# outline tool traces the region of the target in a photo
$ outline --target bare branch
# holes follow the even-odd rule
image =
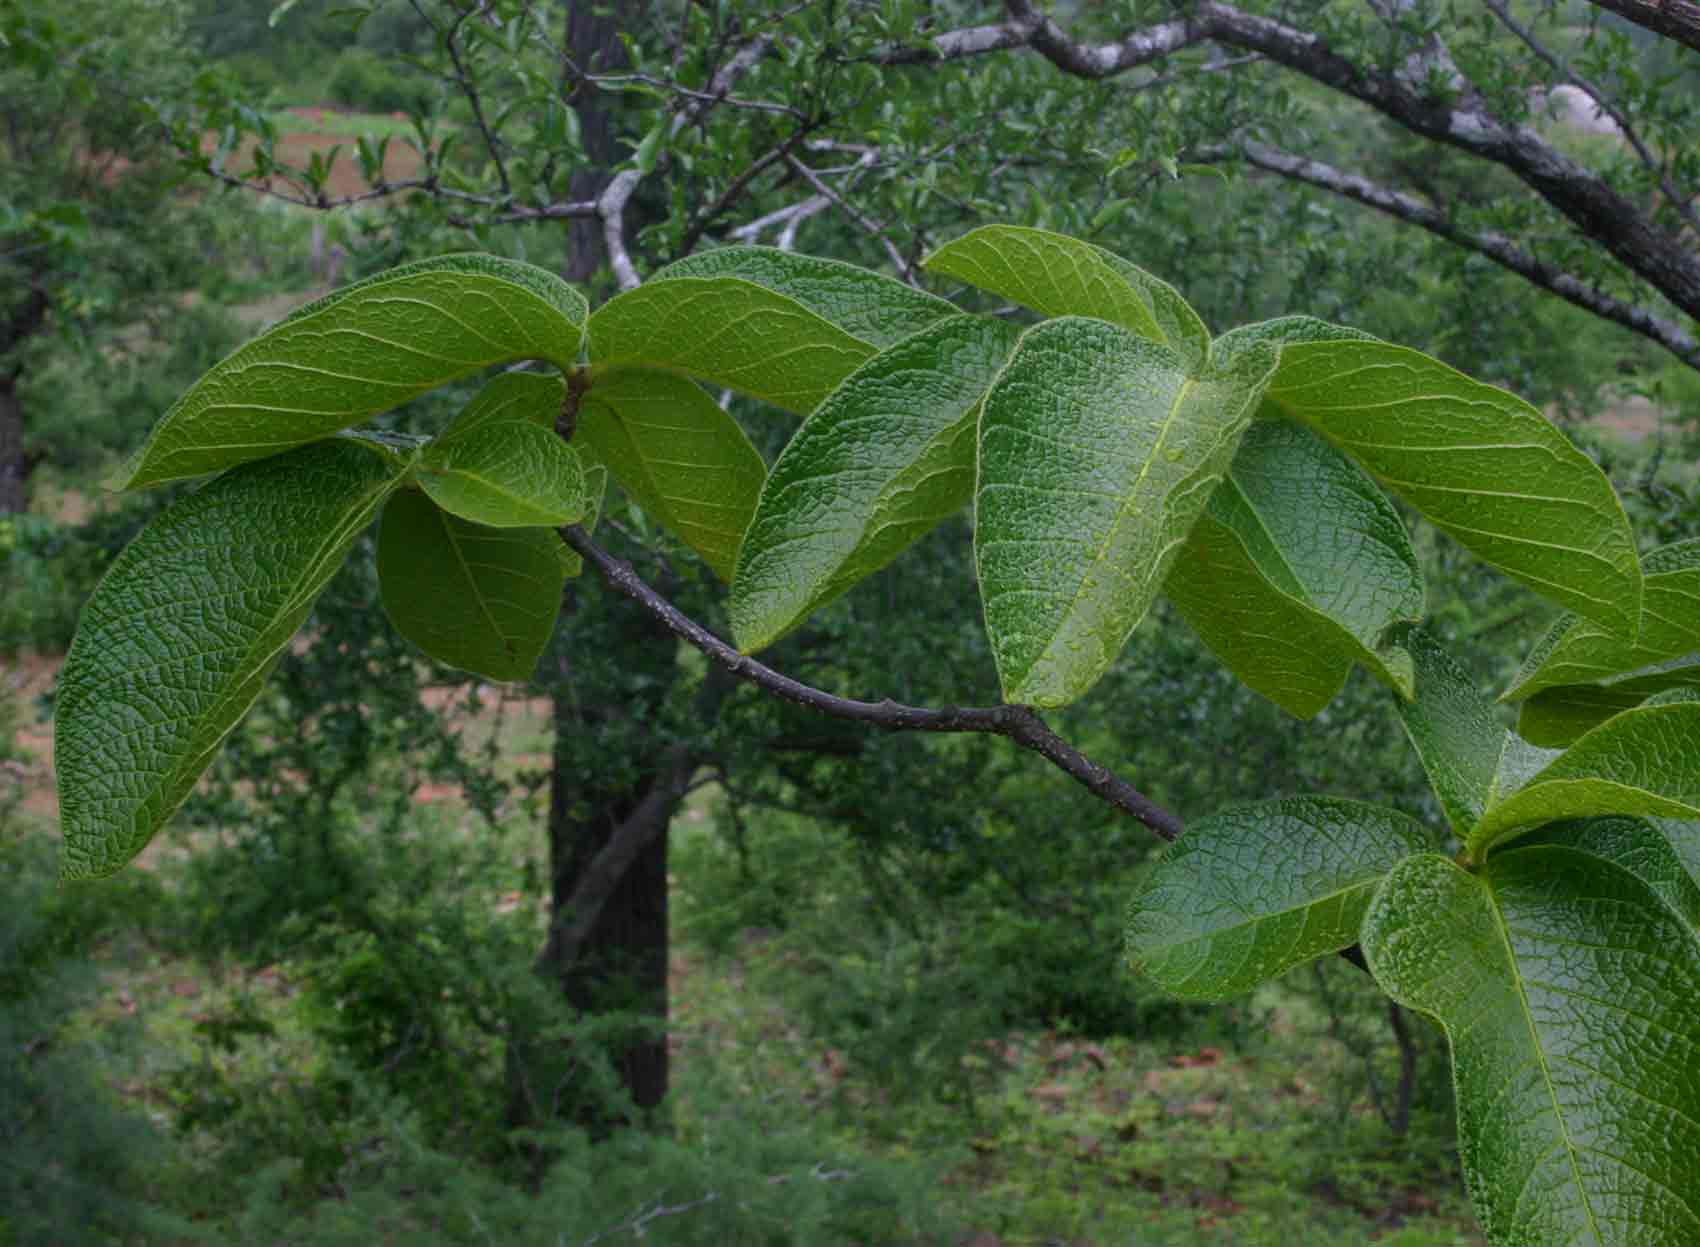
[[[1234,147],[1208,149],[1194,154],[1196,159],[1207,162],[1234,155],[1273,173],[1329,191],[1426,230],[1484,256],[1579,307],[1648,338],[1667,349],[1687,365],[1700,371],[1700,342],[1676,322],[1607,295],[1571,273],[1538,259],[1503,233],[1469,230],[1414,194],[1387,187],[1355,174],[1251,140]]]
[[[1138,820],[1166,840],[1173,840],[1183,831],[1181,820],[1101,765],[1090,760],[1052,731],[1032,707],[1006,704],[987,707],[918,708],[887,699],[876,703],[838,697],[785,675],[738,651],[684,614],[642,580],[628,562],[614,558],[597,546],[579,525],[560,529],[563,540],[592,566],[610,587],[636,602],[715,663],[769,693],[821,713],[890,730],[997,734],[1045,758],[1102,800]]]
[[[847,215],[854,223],[881,243],[900,277],[913,284],[915,279],[913,269],[886,233],[884,227],[862,213],[831,188],[804,162],[789,154],[786,159],[789,166],[808,182],[818,195],[827,199]],[[876,149],[864,155],[857,164],[865,167],[872,164],[878,153]]]

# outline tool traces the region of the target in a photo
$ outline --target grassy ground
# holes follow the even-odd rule
[[[1207,1028],[1162,1039],[1087,1040],[1052,1030],[986,1034],[966,1063],[966,1097],[906,1094],[807,1031],[792,1003],[811,966],[794,943],[769,932],[748,931],[730,954],[713,955],[681,927],[672,960],[672,1040],[682,1087],[707,1072],[784,1113],[817,1122],[853,1147],[894,1159],[949,1160],[937,1199],[974,1231],[973,1247],[1051,1244],[1269,1245],[1459,1247],[1477,1244],[1442,1136],[1421,1121],[1408,1142],[1393,1140],[1365,1100],[1343,1095],[1356,1059],[1325,1037],[1325,1024],[1304,996],[1278,987],[1245,1007],[1257,1021],[1226,1039]],[[323,1061],[299,1022],[297,968],[207,963],[122,934],[96,948],[101,991],[73,1021],[70,1033],[88,1038],[128,1032],[106,1072],[114,1091],[165,1126],[173,1119],[184,1069],[207,1061],[282,1095]],[[14,834],[53,835],[49,725],[31,710],[17,737],[28,813],[12,819]],[[517,701],[467,723],[475,737],[499,731],[516,759],[537,758],[546,748],[544,706]],[[272,1039],[219,1051],[206,1043],[208,1025],[237,1015],[261,1019],[276,1030]],[[451,835],[460,823],[457,793],[418,793],[430,809],[428,834]],[[702,789],[674,826],[682,844],[703,837],[714,794]],[[505,912],[536,903],[504,883],[469,901]],[[705,1107],[686,1096],[675,1108],[683,1135],[703,1127]],[[27,660],[16,668],[34,693],[52,677],[52,660]],[[515,825],[508,833],[522,838],[536,829]]]

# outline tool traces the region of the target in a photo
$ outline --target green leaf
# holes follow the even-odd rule
[[[1071,316],[1030,328],[984,402],[980,424],[975,549],[987,627],[1006,700],[1040,706],[1062,706],[1085,693],[1116,657],[1154,598],[1190,529],[1231,460],[1275,359],[1271,347],[1247,350],[1229,370],[1192,375],[1174,351],[1101,321]]]
[[[59,683],[55,751],[65,843],[60,871],[66,880],[111,874],[140,852],[187,795],[220,743],[254,701],[270,668],[363,527],[405,470],[406,456],[354,439],[337,438],[233,471],[166,508],[119,554],[85,608]]]
[[[550,636],[559,610],[566,571],[558,554],[559,538],[547,528],[493,528],[471,523],[441,509],[419,490],[398,490],[385,507],[380,526],[377,561],[384,611],[397,631],[437,661],[499,681],[528,680]]]
[[[1536,410],[1509,393],[1477,382],[1416,351],[1369,340],[1337,339],[1316,342],[1288,341],[1267,392],[1271,408],[1316,430],[1479,558],[1562,605],[1625,637],[1634,637],[1640,619],[1641,575],[1628,520],[1609,482],[1597,466]]]
[[[1027,227],[996,225],[981,227],[935,251],[922,265],[927,271],[966,282],[1051,317],[1086,316],[1104,320],[1170,347],[1195,370],[1211,355],[1210,334],[1193,309],[1172,287],[1102,248],[1064,235]]]
[[[876,352],[874,347],[833,324],[797,300],[739,277],[656,279],[605,302],[589,319],[590,356],[596,380],[615,370],[639,368],[680,373],[732,389],[799,414],[811,410],[847,375]]]
[[[1643,560],[1644,594],[1640,631],[1631,642],[1573,613],[1558,620],[1530,655],[1503,700],[1525,700],[1518,728],[1527,738],[1547,744],[1567,744],[1612,715],[1640,704],[1648,697],[1665,689],[1700,686],[1700,540],[1691,540],[1656,549]]]
[[[162,418],[141,450],[115,479],[115,488],[141,488],[216,471],[314,441],[397,406],[426,391],[502,362],[542,359],[566,370],[575,364],[587,308],[582,296],[545,269],[493,256],[468,253],[402,266],[349,286],[304,307],[237,350],[200,379]]]
[[[1171,600],[1215,655],[1250,687],[1302,719],[1312,717],[1337,693],[1353,662],[1360,662],[1406,697],[1412,696],[1414,675],[1411,656],[1386,633],[1395,623],[1419,620],[1425,603],[1421,572],[1399,514],[1380,491],[1356,466],[1310,431],[1284,420],[1259,420],[1246,432],[1229,472],[1192,531],[1164,586]]]
[[[1673,844],[1673,832],[1666,828],[1680,828],[1686,825],[1664,820],[1622,817],[1603,817],[1551,823],[1517,842],[1518,849],[1546,845],[1569,848],[1598,857],[1630,872],[1653,892],[1668,910],[1700,938],[1700,885]]]
[[[1642,881],[1621,867],[1563,846],[1519,847],[1496,856],[1473,876],[1439,855],[1412,857],[1394,869],[1379,888],[1364,921],[1362,943],[1373,974],[1396,1001],[1434,1017],[1446,1030],[1451,1047],[1463,1165],[1477,1216],[1494,1247],[1536,1247],[1583,1243],[1604,1247],[1685,1247],[1700,1240],[1700,1088],[1693,1055],[1700,1042],[1700,950],[1693,936]]]
[[[560,374],[526,371],[508,371],[492,377],[454,418],[438,440],[470,433],[483,424],[514,420],[530,421],[540,427],[553,430],[566,398],[566,386]]]
[[[574,444],[585,447],[644,510],[693,548],[722,579],[731,579],[743,534],[754,512],[767,467],[736,421],[693,381],[661,372],[630,370],[601,376],[582,398]]]
[[[650,282],[682,278],[734,277],[762,286],[793,300],[862,341],[883,349],[959,310],[950,303],[890,277],[839,261],[802,255],[772,247],[731,246],[700,252],[662,268]]]
[[[1432,839],[1422,825],[1395,810],[1332,798],[1296,797],[1229,810],[1193,822],[1148,875],[1131,908],[1127,938],[1128,953],[1136,968],[1154,978],[1167,992],[1192,1000],[1225,1000],[1238,996],[1302,963],[1356,944],[1362,919],[1376,885],[1400,860],[1432,849]]]
[[[512,419],[505,421],[483,421],[474,429],[437,439],[422,456],[416,475],[417,482],[439,507],[471,522],[498,528],[557,526],[579,522],[586,510],[583,473],[577,454],[554,431],[527,420]]]
[[[1492,804],[1468,840],[1471,852],[1479,857],[1495,843],[1510,838],[1517,830],[1556,820],[1614,814],[1700,819],[1700,702],[1646,706],[1612,718],[1591,731],[1533,775],[1513,793]]]
[[[1013,349],[1020,330],[999,320],[960,315],[941,321],[877,355],[848,377],[806,420],[781,455],[765,485],[740,551],[729,607],[734,637],[746,653],[761,649],[801,622],[807,615],[891,561],[903,549],[970,502],[974,492],[976,420],[981,401]]]
[[[1533,748],[1499,722],[1489,701],[1478,691],[1470,675],[1454,661],[1435,638],[1423,629],[1411,629],[1404,642],[1415,664],[1415,696],[1397,706],[1406,733],[1416,749],[1431,784],[1454,831],[1466,842],[1496,798],[1511,792],[1558,754]]]

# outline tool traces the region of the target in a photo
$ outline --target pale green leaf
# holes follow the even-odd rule
[[[735,277],[760,285],[792,299],[857,338],[883,350],[944,317],[957,314],[958,309],[946,301],[887,276],[845,262],[805,255],[772,247],[730,246],[699,252],[662,269],[651,277],[651,282],[683,277]]]
[[[1229,371],[1191,375],[1174,351],[1102,321],[1070,316],[1029,329],[984,402],[980,424],[975,550],[987,627],[1006,700],[1042,706],[1064,705],[1085,693],[1115,658],[1144,615],[1210,494],[1226,471],[1275,360],[1269,347],[1242,352]]]
[[[439,508],[420,491],[400,490],[386,504],[379,530],[377,563],[384,610],[396,630],[435,660],[500,682],[529,679],[549,638],[560,607],[566,572],[558,553],[560,538],[547,528],[493,528],[471,523]]]
[[[604,504],[609,477],[607,466],[598,461],[584,463],[585,494],[587,506],[587,515],[580,523],[587,533],[594,533]],[[571,579],[583,573],[583,559],[577,552],[561,541],[557,551],[566,575]],[[580,457],[583,461],[586,457],[581,451]]]
[[[1510,393],[1474,381],[1419,352],[1370,340],[1338,339],[1330,341],[1290,341],[1281,348],[1281,363],[1267,390],[1270,407],[1315,429],[1481,559],[1560,604],[1624,636],[1633,638],[1640,621],[1641,576],[1628,519],[1601,469],[1537,411]]]
[[[514,420],[529,421],[543,428],[554,429],[566,396],[566,386],[560,374],[516,370],[502,373],[489,380],[455,417],[440,436],[446,438],[466,434],[486,423]]]
[[[475,427],[438,438],[421,457],[415,480],[439,507],[473,523],[502,528],[557,526],[580,522],[586,511],[584,475],[576,452],[553,431],[530,420],[512,419],[504,421],[481,420]]]
[[[763,648],[811,613],[890,561],[907,546],[970,502],[974,492],[976,418],[982,398],[1009,356],[1020,331],[998,320],[960,315],[939,322],[875,356],[844,381],[806,420],[783,452],[766,482],[739,556],[729,606],[734,638],[746,653]]]
[[[257,697],[267,673],[356,538],[405,469],[407,457],[351,439],[331,439],[233,471],[167,507],[117,557],[86,606],[60,679],[54,741],[64,843],[61,874],[69,880],[110,875],[141,851],[184,799],[220,744]]]
[[[1614,717],[1583,736],[1501,801],[1493,802],[1466,842],[1477,857],[1497,842],[1514,836],[1518,830],[1557,820],[1615,814],[1700,819],[1700,702],[1645,706]]]
[[[1246,432],[1229,472],[1191,533],[1165,584],[1165,592],[1210,649],[1247,685],[1302,719],[1318,713],[1340,688],[1352,662],[1360,662],[1407,698],[1413,691],[1412,659],[1387,632],[1394,624],[1420,619],[1425,599],[1421,572],[1399,514],[1380,491],[1356,466],[1310,431],[1283,420],[1259,420]]]
[[[649,281],[606,302],[589,318],[590,356],[596,385],[613,370],[665,370],[723,386],[799,414],[812,410],[840,381],[875,352],[875,347],[832,323],[797,300],[742,278],[716,277]]]
[[[1472,876],[1441,856],[1423,855],[1397,865],[1378,889],[1365,920],[1361,941],[1373,974],[1396,1001],[1436,1018],[1450,1039],[1464,1177],[1479,1220],[1494,1247],[1551,1247],[1556,1243],[1604,1247],[1688,1247],[1700,1239],[1700,1067],[1694,1058],[1700,1043],[1700,950],[1691,931],[1632,873],[1601,858],[1561,846],[1520,846],[1496,855]]]
[[[587,449],[642,508],[697,552],[722,579],[731,579],[742,537],[756,506],[767,467],[736,421],[693,381],[665,373],[631,370],[601,376],[582,398],[574,443]]]
[[[1676,829],[1692,825],[1663,820],[1623,817],[1601,817],[1552,823],[1517,841],[1517,848],[1551,845],[1572,849],[1595,856],[1631,872],[1653,892],[1674,916],[1700,938],[1700,886],[1675,845]]]
[[[575,364],[587,309],[583,297],[547,270],[492,255],[452,255],[399,267],[347,287],[306,306],[244,345],[209,372],[163,416],[138,454],[115,479],[116,488],[138,488],[205,474],[319,439],[407,401],[421,393],[502,362],[541,359],[567,370]]]
[[[1297,797],[1227,810],[1193,822],[1150,872],[1131,906],[1127,939],[1128,954],[1134,965],[1172,994],[1194,1000],[1224,1000],[1236,997],[1302,963],[1356,944],[1361,921],[1376,885],[1401,859],[1432,849],[1432,838],[1419,822],[1388,808],[1331,798]]]
[[[1172,348],[1192,370],[1200,368],[1211,352],[1210,334],[1196,313],[1172,287],[1097,245],[1040,229],[1003,225],[981,227],[935,250],[922,265],[929,272],[961,280],[1051,317],[1082,316],[1104,320]]]

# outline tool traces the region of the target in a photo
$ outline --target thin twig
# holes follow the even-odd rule
[[[1176,839],[1184,828],[1180,819],[1101,765],[1089,759],[1051,730],[1031,706],[1004,704],[986,707],[917,707],[892,701],[868,702],[839,697],[789,677],[745,655],[684,614],[648,585],[627,562],[613,557],[596,545],[579,525],[560,529],[563,540],[592,566],[609,586],[640,605],[675,633],[732,674],[786,700],[829,715],[890,730],[997,734],[1045,758],[1101,799],[1138,820],[1166,840]]]

